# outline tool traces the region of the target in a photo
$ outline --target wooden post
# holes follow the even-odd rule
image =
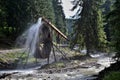
[[[65,39],[68,40],[67,36],[65,35],[57,28],[50,22],[46,19],[44,18],[41,19],[44,21],[49,25],[51,25],[49,26],[53,29],[60,35]]]

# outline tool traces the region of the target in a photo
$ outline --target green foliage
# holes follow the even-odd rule
[[[13,1],[9,0],[1,0],[1,4],[0,5],[3,12],[4,10],[4,14],[0,16],[2,16],[2,18],[0,18],[1,21],[0,26],[1,30],[3,33],[4,34],[10,38],[14,40],[25,28],[26,24],[27,25],[29,18],[28,14],[29,16],[29,10],[28,12],[27,6],[29,5],[28,2],[29,4],[28,0],[25,1],[19,0],[20,1],[16,0],[11,0]]]
[[[54,6],[55,19],[55,25],[61,30],[65,33],[66,32],[65,27],[65,16],[63,11],[63,7],[61,6],[61,2],[58,1],[60,0],[53,0],[53,5],[54,3],[53,8]]]
[[[53,5],[55,16],[55,24],[58,29],[65,34],[66,34],[66,30],[65,17],[63,10],[63,8],[61,4],[62,2],[58,0],[53,0]],[[56,39],[57,43],[60,43],[60,38],[57,34]]]
[[[93,1],[87,0],[83,0],[83,2],[80,0],[81,1],[76,3],[80,3],[75,5],[81,6],[83,7],[82,11],[79,15],[81,16],[77,21],[75,25],[74,31],[74,35],[75,34],[73,38],[74,42],[73,44],[79,44],[84,47],[85,46],[87,50],[88,55],[91,51],[96,50],[104,51],[103,50],[103,48],[106,47],[106,39],[104,31],[103,23],[102,14],[100,7],[101,3],[101,0],[96,0],[98,1],[92,0]],[[74,10],[74,9],[76,6],[72,9]]]
[[[103,20],[102,11],[100,9],[97,11],[98,17],[97,15],[97,20],[98,34],[98,50],[102,51],[106,51],[107,47],[106,49],[107,46],[105,45],[109,42],[107,42],[105,33],[103,24]]]
[[[120,11],[120,0],[116,0],[115,4],[114,2],[113,10],[107,15],[108,23],[110,24],[111,38],[112,39],[111,42],[115,48],[115,51],[118,53],[117,56],[120,57],[120,13],[119,15]]]
[[[105,76],[103,80],[120,80],[120,72],[111,72]]]
[[[54,18],[55,16],[53,8],[52,0],[30,0],[32,5],[31,6],[33,11],[32,11],[34,18],[35,16],[38,20],[38,17],[44,17],[51,21],[52,23],[56,23],[55,22]]]
[[[48,19],[52,22],[54,22],[54,12],[53,7],[52,0],[46,0],[48,1],[42,0],[0,0],[0,29],[1,35],[5,35],[6,36],[10,39],[15,40],[27,27],[28,26],[33,23],[37,21],[36,20],[40,17],[44,17]]]

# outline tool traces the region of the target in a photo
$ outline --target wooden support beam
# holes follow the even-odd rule
[[[60,35],[65,39],[68,40],[67,36],[65,35],[57,28],[50,22],[46,19],[44,18],[41,19],[44,21],[49,25],[51,25],[49,26],[53,29]]]

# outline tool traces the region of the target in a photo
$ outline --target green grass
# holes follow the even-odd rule
[[[12,63],[17,62],[15,61],[21,59],[23,63],[26,62],[27,57],[27,53],[24,53],[16,52],[14,53],[8,53],[0,54],[0,62],[4,62],[7,63],[14,62]],[[28,58],[28,62],[30,63],[35,62],[36,59],[33,57],[32,58]]]
[[[105,76],[103,80],[120,80],[120,72],[111,72]]]
[[[44,66],[45,69],[58,68],[59,69],[60,68],[64,68],[65,67],[65,63],[63,62],[57,62]]]
[[[0,54],[0,61],[3,62],[7,62],[8,63],[15,60],[17,55],[16,53],[3,53],[5,54]]]

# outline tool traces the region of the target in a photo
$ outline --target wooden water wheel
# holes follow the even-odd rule
[[[36,46],[36,51],[35,49],[36,53],[35,51],[34,56],[36,58],[40,58],[45,59],[43,58],[48,58],[50,54],[52,46],[52,38],[50,30],[48,26],[50,26],[45,23],[44,22],[40,28],[39,39],[38,45],[37,43]]]
[[[50,30],[50,29],[54,30],[57,34],[61,36],[66,40],[68,40],[68,38],[58,29],[51,23],[46,19],[44,18],[42,18],[43,23],[41,27],[40,28],[41,31],[40,32],[39,42],[38,43],[40,44],[36,44],[37,48],[36,46],[36,52],[34,53],[34,57],[37,58],[42,58],[43,59],[48,58],[48,64],[49,62],[49,56],[51,52],[51,49],[55,47],[52,46],[56,46],[51,42],[53,42],[52,39],[52,34]],[[55,54],[53,50],[54,57],[55,59]],[[64,54],[61,52],[60,52],[60,53]],[[39,47],[40,45],[40,49]]]

